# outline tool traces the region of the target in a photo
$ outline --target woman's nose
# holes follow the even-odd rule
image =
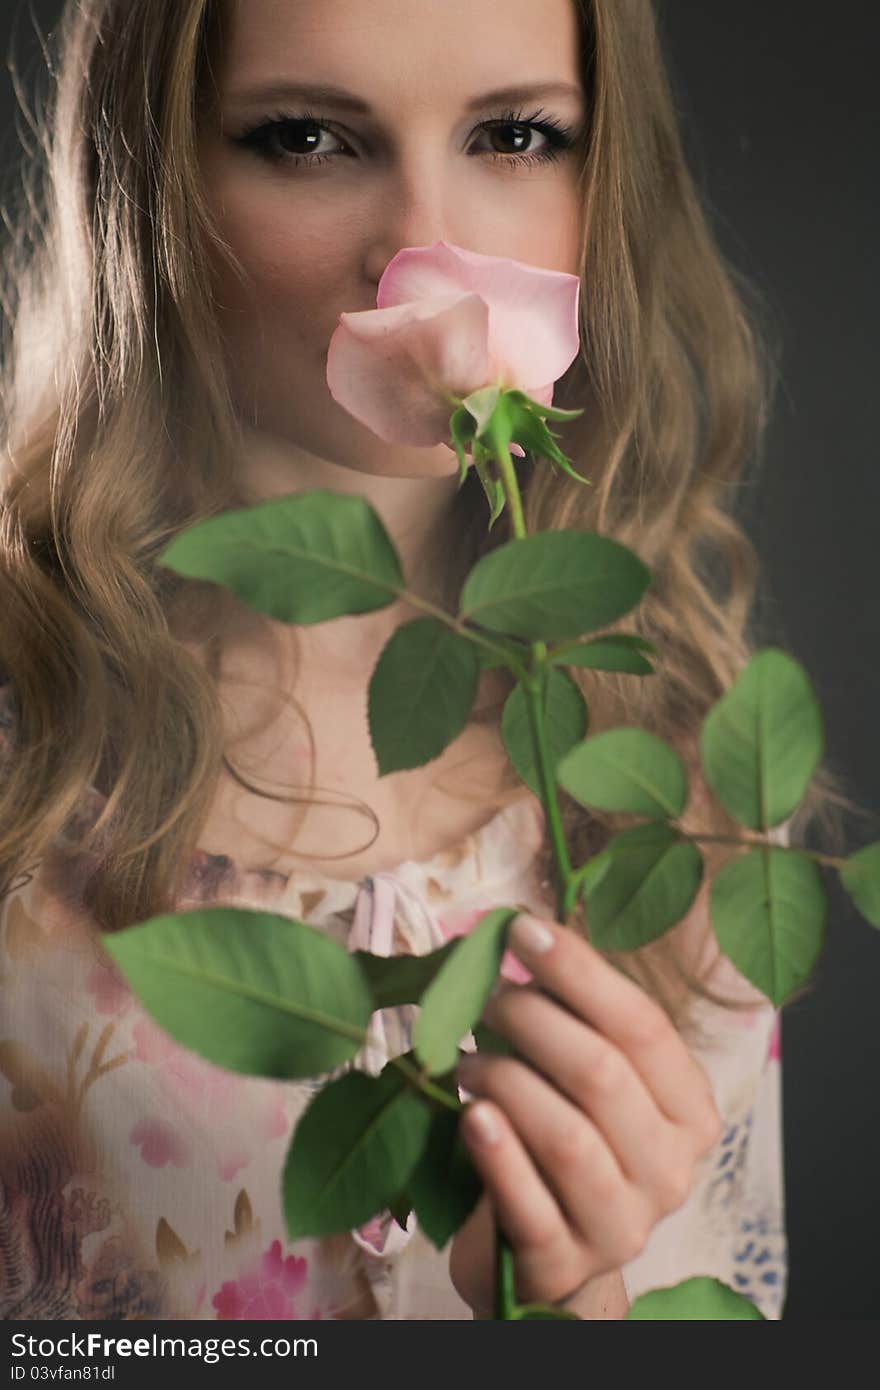
[[[442,239],[466,246],[466,231],[452,211],[440,171],[426,168],[423,159],[422,168],[409,176],[402,174],[386,192],[376,212],[373,233],[366,253],[365,274],[377,285],[389,261],[404,247],[429,246]]]

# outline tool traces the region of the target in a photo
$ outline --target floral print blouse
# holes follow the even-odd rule
[[[65,854],[63,833],[34,875],[21,874],[0,903],[0,1314],[7,1319],[470,1319],[448,1276],[448,1253],[432,1247],[411,1216],[405,1232],[386,1211],[358,1230],[330,1238],[288,1240],[281,1205],[281,1174],[292,1131],[320,1082],[280,1082],[225,1072],[177,1046],[143,1011],[118,974],[80,904],[77,865]],[[779,1014],[722,956],[713,983],[754,1003],[748,1013],[725,1011],[704,1000],[697,1006],[711,1042],[694,1051],[712,1079],[725,1130],[715,1149],[700,1162],[687,1202],[655,1226],[643,1251],[621,1270],[628,1297],[696,1275],[713,1275],[750,1297],[769,1319],[781,1316],[786,1282]],[[297,918],[330,933],[351,950],[425,953],[470,930],[486,909],[504,903],[554,915],[534,872],[544,813],[535,798],[512,803],[453,849],[351,882],[314,873],[287,875],[249,868],[228,855],[197,851],[178,908],[183,911],[209,903],[248,906]],[[376,1074],[388,1058],[409,1049],[414,1007],[374,1013],[366,1046],[352,1063]],[[0,687],[0,746],[13,721]],[[523,968],[508,954],[504,972],[525,979]]]

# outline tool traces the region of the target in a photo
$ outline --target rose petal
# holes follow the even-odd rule
[[[477,387],[499,381],[504,385],[525,388],[524,382],[555,382],[563,375],[579,351],[578,305],[580,284],[578,276],[529,265],[511,258],[482,255],[441,240],[429,247],[403,248],[386,267],[377,290],[377,307],[383,309],[422,299],[434,298],[458,291],[478,293],[489,305],[489,374]]]
[[[388,443],[430,446],[449,441],[450,395],[464,396],[486,383],[488,367],[488,307],[477,294],[458,294],[441,299],[341,315],[328,349],[326,377],[331,396],[352,415]]]

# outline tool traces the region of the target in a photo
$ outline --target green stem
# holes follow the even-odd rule
[[[507,502],[510,509],[513,535],[518,539],[526,538],[527,534],[518,483],[509,449],[497,436],[493,441],[495,453]]]
[[[556,917],[561,923],[567,924],[577,893],[577,883],[573,875],[555,789],[556,783],[545,736],[543,702],[543,683],[547,660],[547,646],[542,640],[531,642],[532,663],[530,671],[516,675],[525,695],[540,788],[556,865],[557,893]],[[490,438],[498,464],[515,538],[524,539],[527,535],[519,488],[507,441],[493,432],[490,424]],[[496,1231],[496,1319],[511,1320],[515,1307],[513,1254],[500,1226]]]
[[[556,914],[557,920],[566,924],[573,906],[575,893],[569,891],[572,880],[572,869],[562,823],[561,814],[555,792],[555,779],[546,742],[540,689],[530,684],[525,689],[529,721],[536,758],[538,775],[541,794],[547,814],[549,834],[552,843],[557,871],[557,891]]]
[[[404,1056],[399,1056],[389,1060],[407,1077],[419,1091],[457,1113],[462,1110],[461,1102],[450,1093],[435,1085],[425,1073],[421,1071]]]
[[[543,674],[546,667],[547,647],[542,640],[532,642],[532,669],[520,683],[524,689],[542,799],[544,804],[557,872],[557,920],[566,924],[574,905],[577,887],[573,880],[572,868],[564,835],[560,810],[555,792],[556,783],[546,741],[542,703]],[[516,539],[525,539],[527,534],[518,484],[509,449],[502,439],[496,437],[493,442],[506,498],[510,507],[512,525]]]
[[[768,845],[766,839],[750,837],[736,837],[706,834],[696,834],[694,835],[682,835],[682,839],[700,843],[712,843],[727,844],[735,846],[764,847],[779,849],[789,853],[801,854],[829,867],[840,869],[849,861],[837,857],[806,849],[800,846]]]
[[[466,625],[466,621],[436,605],[429,600],[403,587],[387,585],[388,591],[426,615],[436,619],[467,640],[503,659],[518,680],[524,681],[528,674],[526,670],[507,649],[483,634]]]
[[[514,1280],[514,1269],[512,1252],[502,1237],[498,1242],[496,1266],[496,1318],[502,1320],[513,1320],[516,1303]]]

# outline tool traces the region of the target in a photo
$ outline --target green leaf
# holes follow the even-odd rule
[[[465,727],[477,693],[480,669],[475,645],[438,620],[428,616],[408,622],[398,628],[383,649],[369,682],[368,713],[370,736],[381,777],[395,771],[419,767],[437,758]]]
[[[471,1213],[482,1192],[482,1181],[472,1164],[465,1146],[459,1135],[459,1113],[444,1108],[434,1113],[426,1145],[409,1179],[408,1188],[419,1225],[437,1250],[442,1249]]]
[[[551,419],[562,420],[577,418],[584,413],[584,408],[579,408],[572,410],[566,410],[556,407],[550,407],[528,396],[525,392],[518,388],[511,388],[506,393],[509,400],[521,403],[527,403],[535,409],[532,413]]]
[[[701,755],[707,781],[724,806],[740,824],[765,831],[788,819],[800,802],[823,754],[822,712],[803,667],[783,651],[771,647],[755,656],[730,688],[708,712],[701,729]]]
[[[763,1314],[752,1301],[715,1278],[700,1276],[687,1279],[674,1286],[652,1289],[633,1300],[625,1317],[638,1320],[766,1320]]]
[[[650,582],[650,572],[632,552],[611,539],[590,532],[558,530],[539,533],[502,544],[479,560],[465,581],[460,600],[461,616],[491,630],[535,640],[570,639],[615,621],[637,604]]]
[[[587,916],[591,943],[599,950],[634,950],[661,936],[684,917],[696,897],[704,872],[702,855],[695,844],[680,839],[676,831],[665,823],[659,822],[625,830],[613,837],[606,849],[611,855],[611,866],[590,891]]]
[[[408,1219],[413,1206],[408,1193],[405,1189],[388,1203],[388,1208],[398,1225],[403,1231],[407,1231]]]
[[[840,878],[842,883],[855,905],[870,924],[880,927],[880,842],[876,842],[851,855],[840,868]]]
[[[492,634],[491,639],[495,644],[503,647],[513,659],[524,665],[529,661],[531,653],[528,644],[520,644],[513,641],[500,638],[497,634]],[[482,646],[474,645],[478,653],[481,669],[488,669],[509,665],[503,655],[498,655]]]
[[[687,798],[687,781],[684,767],[677,753],[654,734],[637,728],[619,728],[596,734],[568,753],[558,766],[557,777],[564,789],[583,805],[609,810],[659,817],[681,815]]]
[[[723,953],[728,956],[738,970],[778,1007],[807,981],[823,946],[826,912],[826,894],[817,864],[804,854],[771,846],[760,846],[726,863],[712,881],[710,901],[711,922]]]
[[[312,624],[338,617],[378,610],[391,604],[405,585],[398,555],[382,521],[363,497],[319,489],[277,498],[203,520],[181,532],[165,549],[157,563],[180,574],[221,584],[252,608],[285,623]]]
[[[434,951],[423,955],[401,955],[382,957],[362,950],[351,953],[366,977],[372,994],[372,1008],[376,1010],[418,1003],[422,994],[457,945],[457,937]]]
[[[651,643],[637,636],[613,634],[573,646],[562,647],[548,654],[548,661],[554,665],[564,665],[642,675],[654,674],[654,669],[641,653],[642,650],[654,650]]]
[[[472,443],[476,429],[475,420],[463,406],[455,410],[450,419],[450,434],[457,456],[459,464],[459,474],[458,491],[466,480],[468,464],[466,453],[466,447]]]
[[[564,672],[547,668],[544,695],[544,731],[550,764],[554,772],[559,759],[581,741],[587,731],[588,714],[583,695],[574,680]],[[505,701],[500,729],[506,750],[519,776],[536,795],[542,795],[529,718],[528,697],[519,682]]]
[[[567,419],[583,413],[583,409],[571,412],[554,410],[541,404],[514,388],[503,393],[486,433],[496,448],[507,445],[514,439],[529,452],[546,457],[552,464],[557,464],[570,476],[590,486],[590,481],[574,471],[566,455],[557,446],[558,434],[550,430],[542,417]]]
[[[377,1078],[354,1070],[326,1085],[312,1100],[298,1122],[283,1171],[283,1202],[289,1238],[329,1235],[361,1225],[389,1205],[407,1184],[425,1144],[432,1114],[424,1098],[409,1085],[400,1070],[390,1063]]]
[[[508,1040],[484,1023],[478,1022],[473,1026],[472,1032],[478,1051],[510,1056],[514,1055],[515,1050]]]
[[[364,1042],[372,1006],[368,984],[360,968],[341,944],[307,924],[271,913],[230,907],[212,907],[170,916],[159,916],[103,939],[103,943],[146,1010],[178,1042],[228,1070],[282,1079],[308,1077],[330,1070],[352,1058]]]
[[[490,385],[474,391],[464,398],[461,404],[473,418],[475,428],[474,432],[478,436],[484,432],[497,406],[500,394],[500,389],[498,385]]]
[[[423,995],[413,1034],[414,1049],[420,1063],[433,1075],[452,1070],[458,1059],[458,1044],[479,1018],[499,970],[505,947],[507,927],[520,910],[516,908],[499,907],[488,911],[469,935],[457,939],[456,948]]]
[[[506,500],[503,485],[500,479],[493,476],[491,462],[488,456],[483,453],[476,442],[473,455],[474,459],[473,465],[478,476],[490,507],[490,516],[488,527],[490,531],[495,522],[502,511]]]

